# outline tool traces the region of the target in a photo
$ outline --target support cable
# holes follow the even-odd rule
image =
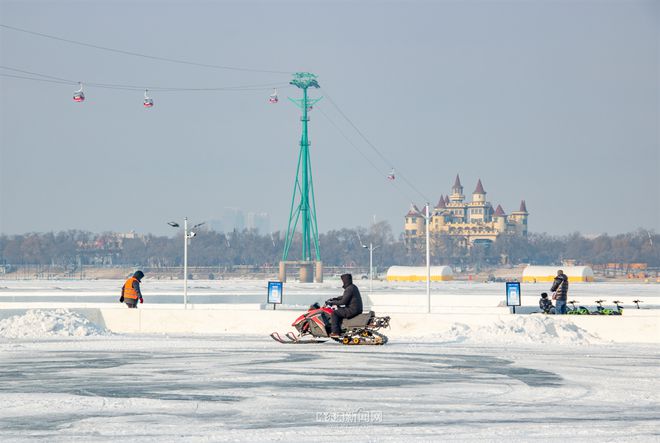
[[[25,29],[0,23],[0,27],[5,29],[63,42],[105,51],[148,59],[173,63],[207,68],[247,72],[292,75],[292,72],[286,71],[258,69],[241,67],[230,66],[210,64],[165,57],[151,55],[143,53],[113,48],[60,37],[48,34]]]
[[[390,165],[391,168],[396,169],[392,164],[360,130],[348,117],[341,109],[332,98],[325,88],[323,88],[324,93],[330,102],[337,110],[342,116],[353,128],[360,136],[372,149],[386,164]],[[412,184],[405,176],[400,173],[400,170],[397,169],[398,173],[397,175],[415,192],[422,197],[424,201],[430,201],[427,197]]]

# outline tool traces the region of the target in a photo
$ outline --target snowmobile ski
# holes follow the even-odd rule
[[[281,334],[274,332],[269,335],[272,339],[276,341],[283,344],[306,344],[319,343],[323,343],[327,340],[309,339],[303,339],[297,338],[294,334],[290,332],[285,335],[286,339],[282,338]]]

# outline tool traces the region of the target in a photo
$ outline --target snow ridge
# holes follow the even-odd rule
[[[108,330],[93,323],[79,314],[62,308],[54,310],[29,310],[23,315],[17,315],[0,321],[0,337],[11,338],[34,338],[57,337],[70,337],[110,335],[111,334]]]
[[[491,325],[472,327],[462,323],[454,323],[447,332],[433,337],[449,341],[465,341],[475,343],[498,343],[502,344],[529,343],[578,345],[603,343],[603,340],[572,323],[562,321],[562,319],[549,316],[521,315],[505,321],[501,320]]]

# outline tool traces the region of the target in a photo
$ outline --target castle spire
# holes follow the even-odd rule
[[[520,206],[519,212],[522,212],[527,213],[527,210],[525,200],[522,200]]]
[[[450,196],[450,201],[453,202],[463,202],[464,198],[463,191],[463,186],[461,185],[459,175],[457,174],[454,185],[452,188],[452,192]]]
[[[475,191],[472,193],[475,194],[486,194],[486,192],[484,190],[482,183],[480,179],[478,179],[478,182]]]
[[[438,203],[436,206],[436,208],[440,208],[441,209],[446,208],[445,197],[442,195],[441,195]]]
[[[497,216],[502,217],[506,216],[506,215],[503,209],[499,203],[495,211],[494,215]]]
[[[407,214],[407,216],[413,216],[420,215],[421,213],[420,211],[414,203],[411,203],[410,209],[409,210]]]

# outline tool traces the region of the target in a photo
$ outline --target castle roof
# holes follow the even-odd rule
[[[475,191],[474,190],[473,194],[480,194],[485,195],[486,193],[483,188],[481,180],[479,178]]]
[[[412,203],[411,202],[411,206],[407,214],[407,216],[411,216],[420,215],[421,213],[419,209]]]
[[[462,187],[462,184],[461,186],[459,175],[457,174],[453,188],[460,187]]]
[[[527,213],[527,210],[525,200],[522,200],[520,206],[519,212],[523,212]]]
[[[441,195],[440,199],[437,205],[436,204],[436,208],[438,208],[443,209],[441,208],[446,208],[446,204],[445,199],[443,195]]]
[[[445,205],[449,203],[450,201],[448,195],[446,195],[445,198]]]
[[[498,205],[495,211],[494,215],[497,216],[506,216],[506,215],[502,207],[498,203]]]

